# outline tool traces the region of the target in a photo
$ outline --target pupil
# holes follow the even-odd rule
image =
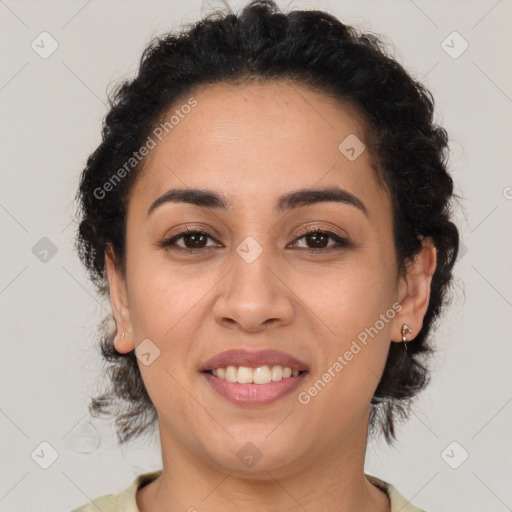
[[[202,240],[204,243],[205,236],[202,234],[190,234],[185,236],[184,241],[185,239],[185,245],[189,248],[198,248],[198,247],[195,243],[196,240],[197,242],[197,239]],[[191,239],[195,241],[191,243],[193,244],[188,244],[187,241]]]
[[[316,247],[320,246],[321,248],[325,247],[325,243],[324,244],[323,245],[321,240],[319,245],[318,242],[318,238],[322,238],[324,242],[325,242],[326,236],[325,234],[317,233],[313,233],[315,234],[311,234],[307,235],[307,239],[308,243],[312,240],[313,241],[313,245]]]

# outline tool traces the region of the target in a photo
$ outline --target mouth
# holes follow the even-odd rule
[[[289,394],[299,386],[308,373],[308,368],[306,364],[291,356],[280,351],[270,350],[255,352],[240,350],[232,350],[215,356],[205,363],[200,371],[208,383],[218,395],[237,405],[264,405],[272,403]]]
[[[250,384],[263,385],[302,375],[307,370],[293,370],[289,367],[284,367],[280,365],[269,366],[265,365],[254,368],[243,366],[235,366],[231,365],[224,368],[219,368],[208,370],[202,372],[231,383]]]

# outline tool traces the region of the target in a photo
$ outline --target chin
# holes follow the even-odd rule
[[[269,434],[275,426],[275,422],[270,430],[266,427],[260,431],[251,430],[251,435],[247,435],[247,427],[243,434],[231,437],[227,434],[221,439],[209,439],[205,448],[208,452],[209,458],[226,471],[248,478],[267,480],[272,478],[268,473],[280,472],[286,475],[292,468],[297,469],[297,460],[298,456],[297,443],[291,441],[291,437],[285,435],[277,436],[273,439],[274,433]],[[287,437],[288,441],[284,442]]]

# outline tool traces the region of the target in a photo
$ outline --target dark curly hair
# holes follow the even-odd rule
[[[434,122],[434,103],[431,93],[388,54],[381,39],[342,23],[332,15],[322,11],[294,10],[284,14],[271,0],[257,0],[249,3],[239,13],[216,11],[197,22],[183,27],[180,33],[169,33],[153,40],[143,52],[137,76],[118,85],[109,97],[109,111],[104,120],[101,143],[88,158],[77,193],[79,226],[76,241],[79,256],[102,297],[109,295],[105,266],[105,251],[111,246],[118,266],[125,272],[125,229],[127,197],[144,163],[144,158],[106,194],[102,188],[134,154],[173,104],[203,84],[221,82],[233,84],[255,81],[286,80],[319,91],[355,108],[363,120],[365,139],[377,178],[391,198],[398,275],[404,275],[407,262],[412,261],[421,248],[421,237],[431,237],[437,251],[437,266],[432,279],[430,301],[421,329],[406,351],[401,343],[391,343],[384,371],[371,402],[369,434],[381,431],[389,445],[395,441],[395,419],[407,419],[412,398],[425,388],[431,378],[427,360],[434,351],[429,335],[443,306],[448,302],[448,291],[459,246],[459,234],[452,218],[453,181],[447,172],[448,139],[446,131]],[[103,319],[100,327],[101,353],[108,366],[109,388],[90,402],[91,415],[114,415],[119,443],[123,443],[152,429],[157,422],[157,414],[143,383],[134,351],[122,355],[114,349],[115,327],[111,317]]]

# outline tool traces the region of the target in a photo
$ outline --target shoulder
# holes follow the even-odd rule
[[[101,496],[94,499],[88,503],[83,505],[78,508],[72,510],[71,512],[98,512],[99,509],[103,512],[139,512],[136,501],[136,494],[139,488],[155,480],[162,473],[162,469],[138,475],[126,489],[118,493],[112,493]]]
[[[377,477],[371,475],[365,474],[368,481],[386,492],[390,500],[391,506],[391,512],[427,512],[415,506],[408,500],[391,484]]]

